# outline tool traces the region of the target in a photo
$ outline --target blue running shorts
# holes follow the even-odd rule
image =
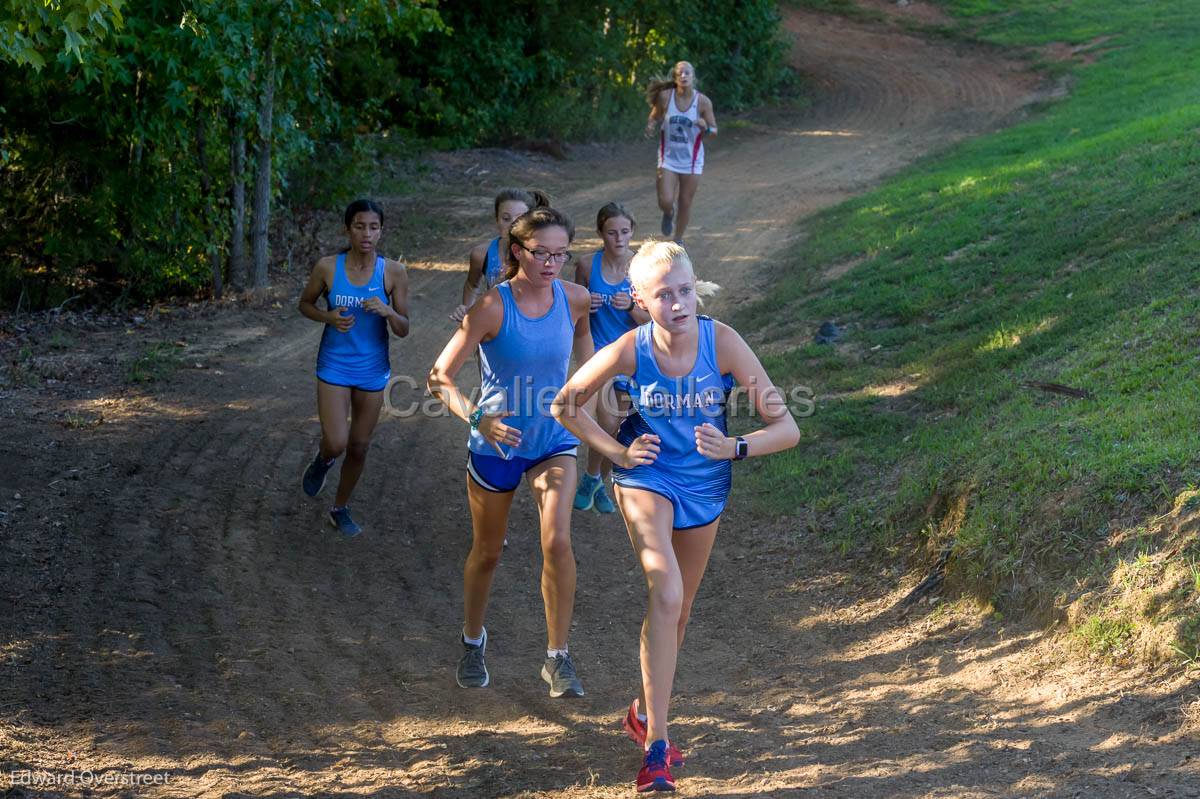
[[[509,493],[517,488],[526,472],[550,458],[562,455],[576,457],[578,445],[573,443],[560,446],[537,458],[527,458],[516,456],[507,459],[497,456],[482,455],[470,450],[467,465],[468,474],[475,483],[486,490],[497,493]]]

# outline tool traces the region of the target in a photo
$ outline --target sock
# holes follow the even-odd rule
[[[569,653],[566,647],[559,649],[547,649],[547,658],[552,659],[557,657],[560,655],[565,656]]]
[[[466,634],[464,629],[462,635],[463,643],[476,647],[481,646],[486,638],[486,629],[484,629],[481,635],[477,638],[469,638]]]
[[[645,724],[648,722],[648,717],[644,714],[638,712],[636,715],[639,721]]]

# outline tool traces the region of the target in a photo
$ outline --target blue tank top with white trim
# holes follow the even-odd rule
[[[603,275],[603,250],[594,253],[589,276],[589,291],[605,296],[604,303],[590,314],[590,326],[594,347],[598,351],[638,325],[627,309],[621,310],[612,306],[611,301],[612,296],[618,293],[632,294],[631,286],[628,275],[618,284],[609,283]]]
[[[484,268],[485,288],[490,290],[502,281],[504,271],[499,252],[499,236],[490,243],[487,251]]]
[[[695,363],[687,374],[679,377],[668,377],[660,370],[654,353],[653,322],[640,325],[636,335],[636,368],[627,385],[633,413],[623,421],[616,438],[626,447],[639,435],[651,433],[660,437],[660,452],[654,464],[620,470],[634,477],[645,468],[658,472],[673,482],[696,483],[730,481],[731,469],[729,460],[709,460],[696,449],[694,429],[707,421],[726,434],[726,405],[735,381],[730,374],[720,374],[717,359],[715,323],[708,316],[698,316],[698,344]]]
[[[550,309],[539,318],[529,318],[521,312],[513,295],[510,283],[506,281],[496,286],[503,304],[503,319],[499,332],[494,338],[479,345],[481,380],[480,399],[477,405],[489,413],[509,411],[515,414],[503,420],[506,425],[521,430],[521,444],[515,448],[501,447],[505,457],[517,456],[534,460],[557,448],[579,444],[578,440],[551,416],[550,409],[553,399],[566,381],[572,352],[575,327],[566,291],[558,279],[552,286],[554,299]],[[495,447],[476,430],[471,430],[469,449],[481,455],[500,456]]]
[[[369,297],[376,297],[385,303],[389,302],[385,285],[386,260],[381,256],[377,257],[373,273],[365,286],[354,285],[347,277],[345,266],[346,254],[341,252],[336,259],[333,281],[325,296],[329,310],[344,306],[343,314],[354,314],[355,323],[347,332],[341,332],[332,325],[325,325],[318,354],[318,368],[333,369],[346,377],[369,382],[373,379],[390,377],[390,366],[388,354],[389,333],[386,319],[362,308],[363,302]]]

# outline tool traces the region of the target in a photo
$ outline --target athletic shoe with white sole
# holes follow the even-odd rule
[[[614,513],[617,509],[613,501],[609,496],[602,480],[594,493],[594,501],[593,506],[596,511],[602,514],[607,514]]]
[[[483,688],[488,686],[490,682],[490,676],[485,663],[485,651],[487,640],[487,632],[484,628],[481,642],[478,646],[462,641],[465,651],[458,664],[456,672],[456,683],[463,688]]]
[[[569,697],[584,697],[584,690],[580,681],[576,674],[573,662],[569,654],[560,654],[546,659],[541,672],[541,676],[550,686],[549,693],[552,698]]]

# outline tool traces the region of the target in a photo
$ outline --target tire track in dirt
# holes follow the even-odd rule
[[[121,468],[141,469],[87,496],[78,538],[64,537],[61,558],[91,565],[66,579],[67,596],[46,620],[28,661],[11,669],[18,705],[30,707],[11,762],[59,764],[45,742],[56,740],[85,753],[90,768],[166,769],[176,776],[157,796],[627,796],[638,757],[615,726],[637,680],[636,645],[644,588],[619,519],[576,514],[575,539],[580,579],[573,643],[589,695],[575,704],[550,701],[537,675],[544,632],[538,585],[537,516],[524,492],[517,501],[489,615],[494,690],[466,693],[453,686],[462,562],[469,540],[462,425],[447,419],[385,418],[377,430],[355,504],[368,530],[362,538],[343,542],[323,522],[336,474],[320,503],[305,502],[296,484],[318,434],[310,376],[319,330],[293,317],[221,353],[225,375],[186,371],[154,399],[162,420],[107,423],[103,439]],[[1003,752],[1020,751],[1033,715],[1019,708],[1019,694],[952,691],[956,670],[1000,669],[1019,643],[969,642],[951,618],[893,637],[885,614],[899,591],[891,579],[855,585],[856,574],[778,521],[752,520],[735,511],[726,522],[701,595],[678,677],[676,732],[695,759],[680,775],[685,793],[729,797],[778,796],[821,785],[837,796],[982,796],[1007,791],[1029,778],[1029,792],[1086,785],[1097,758],[1053,759],[1121,728],[1087,714],[1082,737],[1055,727],[1046,751],[1027,756],[1017,775]],[[763,291],[770,261],[795,234],[794,220],[863,189],[918,156],[1002,123],[1037,94],[1034,80],[993,56],[822,16],[788,11],[785,24],[797,39],[792,61],[816,90],[813,108],[798,117],[769,112],[713,144],[688,243],[701,273],[727,285],[713,313]],[[419,381],[453,328],[445,319],[462,279],[442,264],[460,261],[467,235],[410,256],[415,330],[393,346],[393,365]],[[646,231],[656,227],[650,150],[619,147],[625,158],[595,186],[561,192],[561,203],[583,223],[608,199],[627,199]],[[565,174],[591,165],[538,164],[538,180],[497,169],[496,183],[576,185]],[[1115,758],[1143,758],[1147,747],[1126,732]],[[1072,707],[1102,708],[1112,697],[1076,695]],[[116,554],[124,575],[115,583],[103,565]],[[950,739],[973,742],[956,753]],[[33,702],[34,690],[58,703]]]

